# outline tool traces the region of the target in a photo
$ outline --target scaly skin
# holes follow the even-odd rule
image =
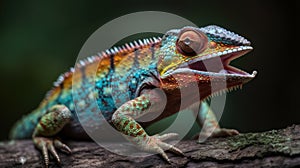
[[[117,48],[109,49],[97,56],[90,57],[82,61],[68,72],[60,76],[54,87],[46,96],[37,109],[17,122],[10,134],[11,138],[18,139],[32,137],[36,147],[42,151],[46,167],[49,163],[48,150],[59,163],[60,160],[55,148],[59,149],[70,154],[70,149],[56,138],[62,135],[71,139],[89,138],[79,123],[75,108],[74,97],[79,101],[75,103],[80,109],[84,109],[85,113],[81,117],[81,122],[95,128],[101,128],[102,123],[95,120],[92,114],[99,113],[98,107],[105,119],[128,139],[142,150],[149,152],[158,152],[165,160],[170,161],[164,151],[169,150],[175,153],[184,155],[179,149],[162,141],[178,135],[174,133],[150,136],[146,133],[144,128],[157,121],[174,114],[187,107],[194,106],[199,114],[197,120],[204,130],[200,137],[199,142],[209,136],[227,136],[239,134],[236,130],[220,128],[212,111],[204,100],[216,93],[242,85],[255,77],[256,72],[249,74],[241,70],[232,67],[228,65],[230,61],[250,51],[250,42],[242,37],[217,26],[209,26],[201,28],[187,27],[168,31],[162,38],[146,39]],[[137,122],[136,118],[148,115],[158,115],[153,120],[145,122]],[[75,95],[71,88],[82,88],[81,92]],[[96,105],[90,102],[95,98]],[[216,84],[212,90],[212,81]],[[226,87],[221,86],[225,81]],[[161,110],[162,114],[156,114]],[[181,93],[182,89],[186,92]]]

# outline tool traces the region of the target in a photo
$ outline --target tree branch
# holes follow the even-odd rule
[[[294,125],[285,129],[271,131],[259,133],[248,133],[226,138],[215,138],[207,140],[206,143],[198,144],[193,140],[182,141],[176,146],[185,153],[185,157],[175,155],[169,152],[168,155],[173,164],[166,163],[160,156],[156,155],[145,157],[129,157],[117,155],[106,150],[92,142],[79,142],[71,141],[67,143],[73,151],[72,155],[67,155],[60,153],[61,161],[61,165],[56,164],[53,158],[50,161],[50,167],[105,167],[124,167],[128,168],[133,167],[184,167],[229,167],[233,166],[244,167],[273,167],[293,167],[300,166],[300,125]],[[43,163],[40,152],[35,149],[31,140],[23,140],[21,141],[12,141],[0,143],[0,167],[41,167]]]

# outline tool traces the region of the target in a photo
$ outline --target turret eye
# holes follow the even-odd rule
[[[189,56],[194,56],[201,53],[202,52],[206,49],[208,42],[208,40],[205,34],[204,33],[193,30],[187,29],[189,30],[183,30],[179,35],[179,37],[176,43],[176,47],[178,51],[179,52],[184,55]]]

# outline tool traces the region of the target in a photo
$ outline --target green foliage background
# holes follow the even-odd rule
[[[300,9],[296,2],[270,1],[261,1],[257,0],[249,1],[133,1],[54,1],[45,1],[29,0],[25,1],[0,1],[0,89],[1,105],[0,116],[1,140],[7,139],[9,129],[18,118],[34,109],[42,99],[45,94],[52,86],[58,75],[67,70],[74,65],[78,53],[87,38],[100,26],[117,17],[133,12],[149,10],[165,11],[179,15],[188,19],[200,26],[211,24],[216,24],[229,29],[246,37],[252,42],[254,49],[250,54],[232,63],[248,71],[259,70],[257,78],[245,86],[243,90],[234,92],[228,94],[226,106],[221,121],[221,126],[235,128],[243,132],[260,131],[283,127],[300,122],[300,117],[298,105],[299,82],[295,80],[300,77],[296,58],[300,55],[293,52],[297,50],[297,40],[299,36],[297,23],[299,19],[294,12]]]

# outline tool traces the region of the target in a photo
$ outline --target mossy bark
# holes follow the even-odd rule
[[[235,166],[240,167],[293,167],[300,166],[300,125],[294,125],[285,129],[271,131],[259,133],[247,133],[232,137],[224,138],[216,138],[210,139],[200,145],[193,140],[183,141],[176,145],[179,148],[185,153],[184,157],[175,155],[168,152],[172,164],[166,163],[160,156],[156,155],[145,157],[126,157],[117,155],[106,150],[92,142],[75,142],[73,141],[67,142],[73,151],[72,155],[67,155],[60,153],[62,162],[59,166],[52,158],[50,163],[50,167],[124,167],[128,168],[131,167],[231,167]],[[16,141],[2,142],[0,145],[0,167],[41,167],[43,163],[40,153],[34,147],[31,140],[25,140],[21,141]]]

